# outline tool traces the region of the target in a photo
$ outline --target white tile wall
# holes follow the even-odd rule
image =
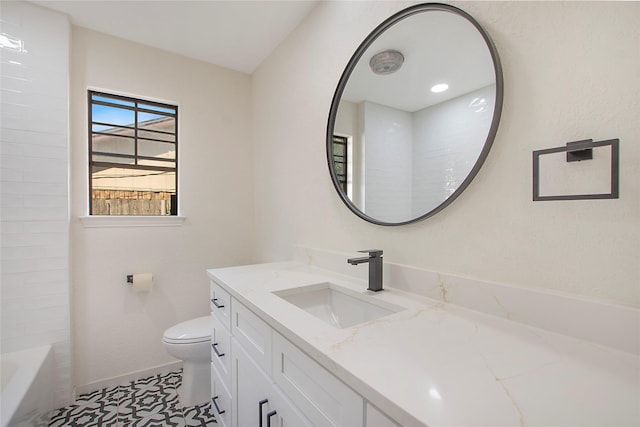
[[[414,215],[417,216],[425,214],[435,208],[448,198],[465,180],[478,158],[490,129],[495,102],[495,85],[491,85],[414,113],[414,142],[413,155],[414,165],[413,169]],[[484,105],[471,107],[474,99],[484,99]]]
[[[413,118],[411,113],[369,102],[364,102],[365,126],[365,209],[367,214],[382,221],[395,222],[410,220],[412,216],[412,174]]]
[[[364,185],[354,177],[354,187],[364,187],[364,205],[355,196],[356,204],[370,216],[383,221],[396,222],[409,220],[431,211],[447,199],[465,179],[477,160],[489,130],[495,102],[495,85],[482,88],[442,103],[411,113],[368,102],[360,104],[364,112],[364,141],[358,142],[364,145],[365,168]],[[354,105],[343,101],[341,105],[341,120],[335,131],[354,136],[358,127],[358,117],[353,111]],[[484,99],[482,106],[474,105],[473,100]]]
[[[1,62],[1,174],[1,223],[1,351],[8,352],[51,343],[54,349],[56,406],[67,406],[72,396],[70,325],[68,149],[68,89],[70,26],[66,17],[25,2],[1,2],[1,34],[13,41],[12,46],[3,43],[0,48]]]

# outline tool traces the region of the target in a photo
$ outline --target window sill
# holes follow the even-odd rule
[[[187,217],[181,216],[111,216],[93,215],[91,216],[84,216],[78,217],[82,225],[87,228],[105,228],[128,227],[167,227],[182,226]]]

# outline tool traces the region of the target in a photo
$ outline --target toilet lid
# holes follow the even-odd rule
[[[183,322],[169,328],[165,332],[163,338],[164,341],[170,343],[195,343],[211,340],[211,332],[212,328],[209,315]]]

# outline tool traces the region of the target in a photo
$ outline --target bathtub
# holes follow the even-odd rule
[[[52,388],[53,366],[53,359],[51,346],[44,346],[0,355],[0,375],[1,379],[0,390],[1,427],[10,426],[23,427],[48,426],[49,414],[53,408],[53,392]]]

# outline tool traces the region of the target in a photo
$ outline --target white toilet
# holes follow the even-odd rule
[[[178,389],[179,400],[183,407],[187,407],[201,404],[207,402],[211,396],[210,384],[211,342],[211,325],[209,315],[180,323],[167,329],[164,333],[162,340],[165,348],[169,354],[183,362],[182,384]]]

